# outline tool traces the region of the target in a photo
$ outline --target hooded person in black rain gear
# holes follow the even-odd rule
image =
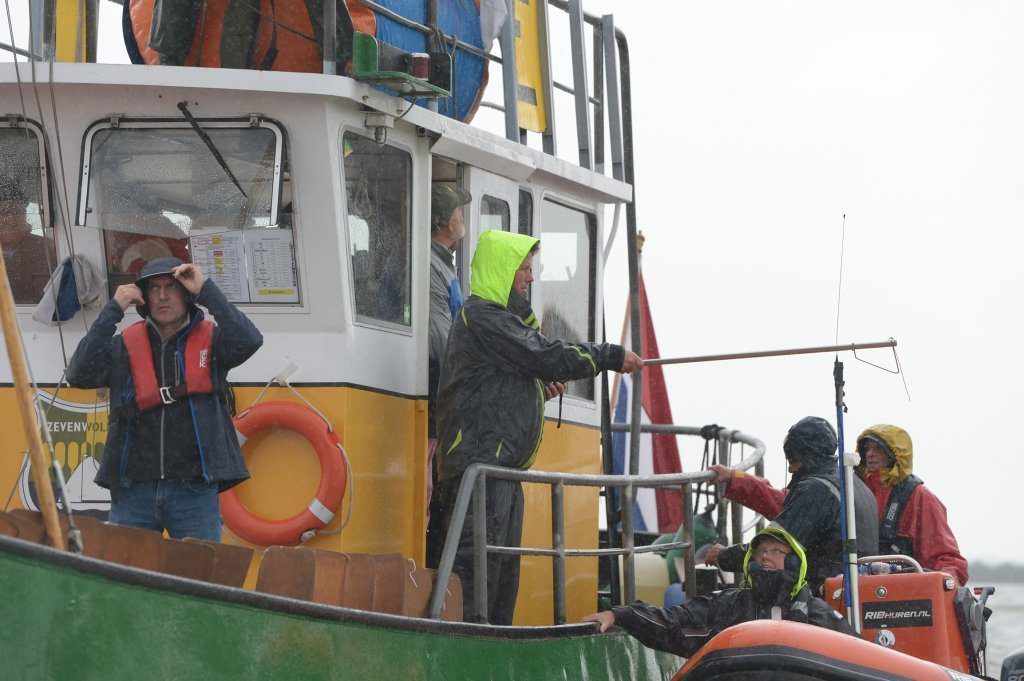
[[[836,453],[838,441],[834,430],[829,422],[819,417],[807,416],[791,427],[782,445],[793,477],[787,489],[777,490],[764,479],[722,466],[712,467],[718,475],[717,484],[727,483],[726,497],[759,512],[772,521],[771,525],[790,533],[806,550],[809,567],[807,580],[815,594],[820,594],[825,579],[841,573],[843,564],[842,527],[844,520],[841,510],[840,491]],[[872,492],[855,475],[853,489],[858,556],[876,555],[878,546],[877,506]],[[717,545],[708,552],[706,562],[717,565],[723,570],[738,572],[747,547],[740,543],[727,548]]]
[[[748,621],[770,619],[805,623],[856,636],[856,632],[841,615],[820,598],[813,596],[806,582],[807,558],[800,544],[784,531],[776,528],[766,528],[755,536],[743,556],[743,580],[739,588],[732,588],[697,597],[679,606],[659,608],[640,602],[587,616],[582,621],[599,623],[601,633],[614,624],[621,627],[648,647],[689,658],[703,645],[726,628]]]
[[[565,391],[564,381],[592,377],[604,369],[628,373],[642,369],[642,358],[616,344],[570,343],[546,338],[540,333],[526,297],[532,278],[531,266],[540,241],[530,236],[491,230],[482,232],[471,264],[471,294],[454,319],[446,347],[437,399],[438,443],[438,473],[446,528],[449,524],[464,471],[475,462],[528,470],[536,459],[543,433],[545,401]],[[488,479],[486,486],[487,545],[520,546],[523,517],[523,494],[520,482]],[[519,556],[492,554],[487,559],[488,621],[495,624],[511,624],[518,590]],[[462,583],[465,619],[472,622],[474,615],[472,504],[461,532],[454,568]]]

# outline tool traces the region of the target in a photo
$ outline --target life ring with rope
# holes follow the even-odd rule
[[[303,436],[314,448],[320,463],[321,477],[317,492],[306,508],[291,518],[279,520],[260,518],[243,505],[235,487],[220,495],[221,514],[226,525],[233,533],[252,543],[264,546],[295,546],[310,538],[309,532],[314,533],[330,524],[341,504],[348,482],[347,468],[338,436],[322,416],[306,406],[290,402],[272,401],[255,405],[236,416],[233,421],[241,444],[258,432],[271,428],[291,430]]]

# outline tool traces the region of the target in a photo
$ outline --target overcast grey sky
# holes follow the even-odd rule
[[[642,264],[663,357],[833,344],[843,213],[847,215],[839,342],[870,342],[895,337],[912,398],[909,402],[900,379],[843,355],[847,382],[847,449],[863,428],[882,421],[908,429],[915,444],[915,472],[946,503],[950,523],[968,559],[1024,561],[1020,529],[1020,425],[1024,287],[1020,281],[1021,221],[1017,204],[1024,185],[1022,123],[1024,119],[1024,4],[1009,2],[589,2],[591,13],[612,12],[630,41],[634,89],[638,217],[648,241]],[[691,425],[717,423],[752,433],[766,442],[768,476],[777,484],[785,481],[781,442],[789,426],[806,414],[835,418],[831,355],[666,367],[675,421]],[[624,259],[617,247],[606,281],[609,335],[617,339],[624,298]],[[689,467],[700,464],[700,442],[686,441],[683,458]],[[892,352],[870,351],[865,358],[893,367]]]
[[[635,114],[636,192],[640,225],[649,241],[643,264],[663,356],[681,356],[830,344],[834,341],[842,214],[847,214],[840,342],[896,340],[912,398],[908,402],[900,378],[862,364],[846,353],[848,449],[862,428],[882,421],[907,428],[915,442],[915,472],[946,502],[950,522],[968,559],[1024,561],[1019,528],[1020,423],[1024,292],[1018,271],[1022,239],[1016,202],[1024,183],[1022,125],[1024,118],[1024,4],[1013,2],[706,2],[585,0],[590,13],[612,12],[630,40]],[[810,413],[834,419],[831,355],[671,367],[666,369],[675,420],[690,425],[717,423],[750,432],[768,443],[768,476],[777,484],[785,481],[781,442],[790,424]],[[626,294],[621,232],[606,281],[609,336],[617,339]],[[101,60],[124,61],[117,23],[101,36]],[[685,466],[699,464],[700,442],[684,441]],[[891,367],[892,355],[874,350],[866,358]],[[103,1],[103,10],[116,18],[117,7]]]

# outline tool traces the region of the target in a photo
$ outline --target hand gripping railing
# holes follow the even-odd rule
[[[707,471],[652,476],[606,475],[590,475],[522,470],[474,464],[463,474],[431,597],[428,618],[439,619],[470,502],[474,504],[473,523],[473,546],[474,616],[480,621],[487,621],[487,554],[550,556],[553,561],[554,622],[562,625],[566,620],[565,585],[565,557],[598,556],[624,556],[625,601],[633,601],[635,594],[634,556],[638,553],[662,552],[678,548],[684,549],[687,574],[686,581],[688,595],[694,595],[695,575],[692,516],[692,484],[712,480],[715,474]],[[632,492],[636,487],[649,488],[681,487],[683,499],[683,525],[686,541],[635,547],[631,514],[624,514],[622,526],[622,546],[618,548],[594,549],[567,549],[564,544],[564,486],[620,488]],[[551,489],[552,529],[552,548],[498,546],[486,544],[486,482],[489,478],[549,485]],[[736,431],[725,431],[730,442],[740,442],[753,447],[753,452],[735,466],[741,469],[749,469],[760,463],[764,453],[764,443],[752,436]],[[680,426],[644,425],[641,432],[668,434],[701,435],[701,428]]]

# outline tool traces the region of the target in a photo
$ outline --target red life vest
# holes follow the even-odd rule
[[[185,345],[185,383],[179,386],[161,387],[155,369],[152,350],[146,321],[137,322],[124,330],[122,336],[127,350],[135,393],[137,407],[140,412],[164,404],[168,404],[188,395],[209,393],[213,392],[211,373],[213,331],[216,325],[204,319],[188,334]]]

